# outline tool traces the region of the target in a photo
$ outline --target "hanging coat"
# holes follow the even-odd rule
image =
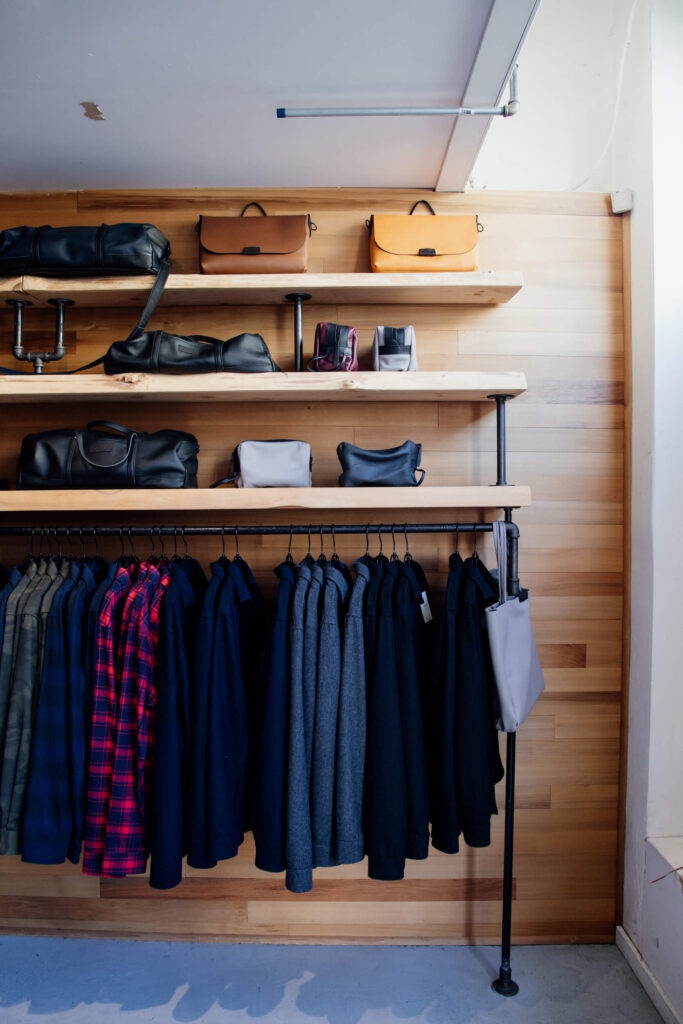
[[[292,602],[289,626],[289,651],[290,667],[288,722],[289,734],[287,776],[286,845],[286,887],[293,892],[306,892],[312,888],[313,850],[312,843],[310,789],[310,778],[305,731],[304,672],[304,627],[307,597],[311,581],[311,567],[304,562],[295,567],[296,580]]]
[[[225,579],[225,563],[219,559],[211,564],[211,578],[205,595],[198,627],[199,642],[196,647],[196,660],[192,701],[190,773],[188,828],[188,864],[194,868],[210,868],[215,866],[216,860],[211,857],[209,837],[208,774],[216,768],[208,763],[207,754],[210,707],[211,668],[213,653],[216,608],[219,594]]]
[[[407,845],[407,789],[396,654],[393,598],[398,574],[398,565],[388,562],[384,565],[377,607],[377,625],[371,689],[369,695],[368,718],[366,787],[366,846],[369,859],[368,872],[371,878],[388,881],[403,879]]]
[[[341,630],[348,588],[344,574],[329,562],[324,567],[324,581],[318,655],[313,746],[313,760],[311,794],[312,807],[313,857],[315,866],[332,866],[335,862],[333,855],[334,793],[337,729],[342,663]]]
[[[171,563],[171,577],[161,609],[159,644],[159,688],[157,712],[157,735],[150,836],[150,886],[164,890],[178,884],[182,877],[182,859],[187,847],[187,828],[190,742],[190,708],[193,685],[194,650],[198,619],[203,595],[195,592],[181,561]]]
[[[400,562],[394,602],[395,620],[396,660],[400,702],[407,794],[407,837],[406,854],[408,858],[423,859],[428,856],[429,836],[429,805],[426,763],[419,680],[420,630],[423,620],[420,609],[422,591],[410,562]]]
[[[242,669],[240,622],[240,605],[252,599],[239,568],[229,562],[225,566],[226,577],[217,602],[214,624],[214,638],[211,671],[206,757],[210,767],[207,780],[207,798],[209,818],[208,837],[208,857],[213,861],[235,857],[243,837],[244,799],[248,750],[248,730],[246,700]]]
[[[430,804],[432,828],[432,845],[443,852],[453,854],[459,851],[460,822],[456,773],[456,703],[459,600],[464,570],[462,560],[458,554],[452,554],[449,561],[450,569],[447,583],[445,607],[438,623],[437,634],[429,699],[429,738],[427,746],[430,762]]]
[[[256,849],[256,866],[263,870],[277,872],[285,869],[286,780],[287,758],[287,710],[289,661],[288,638],[289,615],[295,582],[293,566],[283,562],[275,571],[279,584],[275,617],[272,625],[262,706],[259,749],[257,754],[254,796],[253,830]]]
[[[335,775],[335,834],[333,854],[338,863],[354,863],[362,860],[364,854],[363,805],[367,719],[365,662],[363,627],[363,607],[366,588],[370,578],[370,569],[361,559],[354,563],[356,577],[351,592],[344,622],[341,684],[340,688]]]
[[[497,585],[479,559],[468,558],[464,564],[464,576],[458,616],[456,711],[456,773],[461,831],[466,844],[475,847],[490,845],[490,815],[497,812],[494,787],[503,776],[491,700],[493,681],[484,622],[484,609],[498,594]]]

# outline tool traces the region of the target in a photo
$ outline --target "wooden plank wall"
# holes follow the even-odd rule
[[[612,941],[614,931],[622,674],[624,403],[622,224],[603,195],[486,193],[428,196],[440,212],[478,211],[486,230],[480,237],[481,268],[522,270],[526,286],[508,305],[497,307],[305,307],[306,352],[310,352],[315,323],[322,318],[357,326],[366,369],[375,324],[415,324],[421,369],[493,369],[525,371],[529,393],[511,403],[508,414],[509,481],[532,485],[533,506],[519,514],[521,576],[533,595],[534,622],[548,689],[519,736],[513,935],[517,942]],[[430,943],[495,942],[499,938],[503,820],[498,817],[491,848],[409,863],[404,883],[369,882],[365,865],[318,870],[311,895],[288,895],[281,878],[256,872],[250,837],[238,857],[207,873],[188,869],[182,885],[169,893],[153,892],[142,877],[118,881],[85,878],[77,866],[39,867],[0,857],[0,932],[275,941],[409,942]],[[380,448],[411,438],[423,442],[427,484],[491,483],[495,472],[495,413],[485,405],[420,403],[204,405],[13,406],[2,411],[0,476],[13,477],[20,437],[32,430],[82,423],[99,415],[145,428],[173,425],[194,431],[202,444],[200,486],[225,473],[231,449],[243,438],[300,437],[313,443],[315,484],[335,484],[338,468],[334,448],[341,439]],[[310,271],[367,271],[366,219],[373,211],[402,212],[425,193],[346,190],[235,192],[179,191],[1,195],[0,226],[141,221],[156,223],[171,239],[176,271],[196,272],[195,222],[199,213],[237,213],[248,199],[259,199],[270,212],[310,212],[318,225],[310,249]],[[229,337],[242,330],[260,331],[283,369],[291,368],[291,314],[285,307],[163,309],[152,319],[154,328]],[[74,309],[68,312],[66,368],[91,359],[131,328],[130,311]],[[285,552],[281,539],[246,540],[241,547],[268,592],[273,590],[272,569]],[[414,539],[410,550],[423,562],[437,591],[444,585],[451,539]],[[52,335],[53,314],[31,309],[26,315],[27,340],[34,348]],[[192,550],[207,562],[221,551],[216,542],[195,542]],[[4,364],[10,359],[10,318],[1,312]],[[364,547],[352,540],[337,545],[345,558],[357,557]],[[0,554],[9,562],[18,555],[16,542],[6,542]],[[411,513],[389,509],[383,520],[403,522]],[[140,516],[136,521],[173,523],[173,517]],[[184,522],[219,522],[197,513]],[[61,523],[88,521],[61,515],[51,519]],[[290,522],[280,513],[268,521]],[[491,561],[490,539],[482,550]],[[99,520],[118,522],[114,513]]]

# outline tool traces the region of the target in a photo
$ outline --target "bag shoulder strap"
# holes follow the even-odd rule
[[[148,322],[155,310],[162,296],[171,268],[171,264],[169,260],[165,259],[161,259],[159,269],[153,286],[149,294],[144,308],[136,326],[125,340],[128,341],[132,340],[142,333]]]
[[[493,534],[497,561],[498,573],[499,597],[499,604],[502,605],[506,602],[507,586],[508,553],[507,536],[507,530],[504,522],[500,520],[493,521]]]

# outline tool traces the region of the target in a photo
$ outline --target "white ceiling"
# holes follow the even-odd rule
[[[2,36],[0,40],[0,190],[161,187],[324,186],[464,188],[489,122],[487,118],[403,117],[276,119],[277,106],[492,105],[498,102],[539,0],[345,0],[31,0],[2,0]],[[104,121],[84,117],[83,101],[99,104]]]

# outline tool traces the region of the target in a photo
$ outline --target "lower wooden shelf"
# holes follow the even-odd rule
[[[425,486],[421,487],[357,488],[264,488],[242,489],[230,488],[198,489],[42,490],[0,491],[0,513],[83,512],[154,511],[164,512],[185,511],[220,511],[233,512],[286,509],[313,510],[377,510],[447,508],[491,508],[528,506],[531,502],[530,488],[526,486]]]

